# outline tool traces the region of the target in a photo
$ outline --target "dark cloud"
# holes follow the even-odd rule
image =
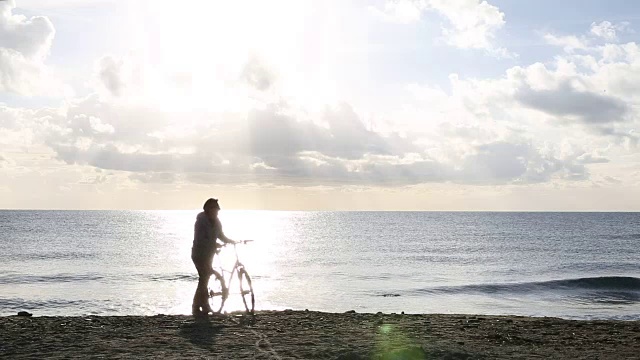
[[[606,136],[614,138],[619,142],[627,142],[636,147],[640,139],[637,134],[637,133],[626,130],[621,130],[615,126],[611,125],[606,125],[602,126],[594,127],[593,131],[597,134],[602,136]]]
[[[103,169],[137,172],[215,172],[221,170],[220,165],[215,165],[216,156],[208,156],[205,154],[174,154],[167,153],[155,154],[139,152],[126,153],[119,149],[114,144],[100,145],[92,144],[89,148],[85,149],[72,145],[51,145],[56,152],[59,159],[69,163],[77,163],[86,164]]]
[[[403,138],[394,133],[384,137],[373,131],[366,129],[362,121],[349,105],[344,104],[334,109],[330,109],[325,112],[324,120],[329,124],[331,134],[330,141],[324,144],[319,150],[328,155],[353,159],[362,157],[364,154],[393,155],[403,154],[409,152],[418,152],[421,150],[413,144],[414,138]]]
[[[478,146],[475,153],[465,158],[461,169],[457,174],[457,182],[487,184],[522,183],[537,183],[549,181],[553,175],[557,175],[566,179],[578,180],[588,177],[588,170],[574,158],[566,159],[560,159],[550,156],[541,154],[535,147],[527,143],[512,143],[500,141]]]
[[[465,158],[460,175],[460,179],[467,179],[472,182],[481,182],[494,181],[501,182],[521,178],[527,171],[527,163],[531,155],[531,148],[520,144],[514,144],[503,142],[497,142],[476,147],[476,153]]]
[[[122,69],[123,65],[122,61],[116,61],[112,56],[106,56],[101,59],[99,63],[98,76],[103,86],[114,96],[121,96],[127,83],[122,79]]]
[[[620,179],[609,176],[605,176],[604,180],[610,183],[617,184],[623,183],[622,182]]]
[[[257,157],[268,158],[288,157],[304,150],[315,150],[319,143],[326,142],[325,138],[329,136],[328,132],[320,128],[316,125],[307,121],[301,122],[290,116],[279,113],[279,109],[275,108],[271,108],[263,111],[254,111],[249,114],[247,121],[247,132],[248,150]]]
[[[429,161],[419,161],[411,163],[372,163],[366,164],[356,178],[361,182],[379,185],[412,185],[422,183],[428,183],[452,181],[455,173],[453,169],[449,166],[431,160]]]
[[[251,56],[245,65],[241,75],[241,79],[254,88],[261,91],[266,91],[273,85],[276,79],[276,76],[273,71],[268,68],[257,56]]]
[[[590,92],[578,91],[568,83],[565,83],[554,90],[534,90],[530,88],[522,89],[516,94],[516,98],[521,104],[534,109],[539,110],[551,115],[562,117],[568,116],[575,117],[581,122],[587,125],[599,125],[620,122],[624,121],[629,109],[627,105],[622,101],[612,96]]]
[[[419,152],[418,148],[412,144],[412,139],[402,138],[397,135],[383,137],[377,133],[366,129],[362,122],[349,105],[344,104],[332,109],[327,109],[320,120],[329,126],[324,127],[309,121],[299,121],[290,115],[286,115],[276,106],[263,111],[253,111],[248,117],[247,127],[249,155],[272,159],[276,157],[289,157],[304,151],[316,151],[329,156],[347,159],[358,159],[366,154],[387,155],[402,154],[406,152]],[[238,134],[237,138],[241,138],[244,134]]]
[[[286,106],[278,105],[250,112],[246,118],[220,118],[204,116],[198,123],[196,131],[188,136],[165,138],[149,135],[179,123],[186,114],[157,113],[147,109],[122,108],[105,105],[92,97],[70,109],[66,116],[51,120],[56,126],[48,134],[46,143],[56,152],[59,159],[69,163],[87,164],[97,168],[133,172],[132,179],[143,182],[168,182],[180,180],[197,182],[294,184],[299,185],[343,184],[378,185],[405,185],[439,182],[482,184],[529,183],[548,181],[555,175],[572,179],[582,179],[589,176],[583,164],[596,161],[588,158],[559,159],[542,155],[529,143],[498,141],[475,146],[473,151],[461,158],[443,162],[429,157],[414,142],[414,138],[395,135],[385,136],[368,129],[353,110],[345,104],[326,110],[315,122],[299,120],[288,112]]]

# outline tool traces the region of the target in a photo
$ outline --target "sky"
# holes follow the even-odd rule
[[[209,197],[219,198],[222,209],[323,210],[572,211],[640,211],[640,128],[640,3],[616,0],[516,1],[443,0],[213,1],[181,0],[0,0],[0,209],[197,209]]]

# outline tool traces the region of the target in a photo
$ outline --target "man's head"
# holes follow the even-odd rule
[[[210,198],[204,203],[203,208],[204,211],[208,216],[213,217],[211,216],[216,216],[220,208],[218,201],[218,199]]]

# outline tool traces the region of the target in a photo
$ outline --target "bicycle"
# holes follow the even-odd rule
[[[236,244],[240,243],[245,244],[253,240],[244,240],[233,244],[236,261],[231,271],[223,269],[221,262],[219,267],[220,273],[214,268],[208,284],[209,304],[214,313],[220,313],[229,295],[230,285],[235,273],[236,273],[239,281],[240,293],[247,313],[254,314],[255,299],[251,279],[243,264],[239,260]],[[224,244],[216,249],[216,254],[219,254],[222,249],[229,244]],[[229,280],[225,282],[224,273],[230,273]]]

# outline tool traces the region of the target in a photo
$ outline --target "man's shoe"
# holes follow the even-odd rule
[[[203,309],[203,312],[206,312],[206,314],[214,314],[215,312],[211,308],[207,306],[207,307]]]
[[[192,315],[196,317],[200,317],[206,315],[206,313],[201,310],[200,307],[194,306],[192,306]]]

